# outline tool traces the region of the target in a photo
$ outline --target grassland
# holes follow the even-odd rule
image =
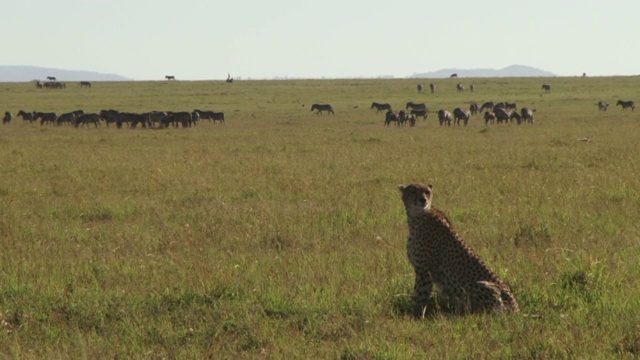
[[[194,128],[167,130],[57,127],[15,122],[0,128],[0,358],[40,359],[151,358],[250,358],[433,359],[634,358],[640,357],[640,253],[638,220],[640,216],[640,114],[614,107],[616,99],[640,101],[640,79],[633,77],[605,78],[496,79],[435,80],[437,94],[416,94],[416,80],[350,80],[284,81],[95,83],[90,90],[69,83],[65,90],[39,90],[32,84],[0,84],[0,110],[57,111],[116,109],[130,111],[211,109],[226,112],[227,125],[204,123]],[[433,183],[436,205],[449,215],[463,237],[514,290],[524,314],[461,316],[438,313],[421,322],[408,315],[414,275],[405,255],[406,223],[397,185],[417,181]],[[485,126],[477,115],[467,127],[439,127],[433,115],[413,128],[383,127],[383,115],[369,109],[371,101],[390,102],[398,109],[409,100],[427,102],[432,110],[468,106],[468,101],[507,101],[537,109],[535,125]],[[313,102],[334,104],[336,116],[316,116],[308,110]],[[475,92],[455,92],[455,82],[475,83]],[[601,99],[613,104],[608,112],[599,112],[594,104]],[[550,95],[539,89],[542,83],[553,84]]]

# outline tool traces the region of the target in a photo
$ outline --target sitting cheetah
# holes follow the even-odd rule
[[[501,281],[461,238],[445,215],[432,205],[432,186],[418,183],[399,187],[406,212],[409,231],[407,246],[408,257],[416,273],[413,303],[413,314],[418,317],[424,317],[427,304],[431,296],[433,282],[441,285],[442,293],[451,303],[456,311],[463,313],[471,312],[476,313],[504,310],[519,311],[519,307],[514,296],[507,285]]]

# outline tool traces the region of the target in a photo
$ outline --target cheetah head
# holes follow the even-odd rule
[[[404,204],[407,215],[411,216],[419,214],[431,208],[432,198],[433,193],[431,184],[427,185],[420,183],[416,183],[405,186],[403,185],[399,185],[399,189],[402,194],[402,200]]]

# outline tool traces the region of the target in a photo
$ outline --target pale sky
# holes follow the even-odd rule
[[[410,0],[210,0],[1,0],[0,7],[2,18],[0,65],[27,65],[118,74],[135,80],[158,80],[169,74],[184,80],[225,79],[228,73],[237,78],[264,79],[278,77],[303,78],[334,78],[390,76],[401,77],[448,68],[468,69],[481,68],[499,69],[514,64],[536,67],[561,76],[576,76],[585,72],[591,76],[640,74],[640,0],[615,0],[609,1],[577,0],[468,0],[416,1]]]

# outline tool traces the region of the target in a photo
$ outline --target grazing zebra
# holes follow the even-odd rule
[[[22,110],[20,110],[17,115],[17,117],[18,117],[22,116],[23,120],[23,122],[30,121],[28,122],[32,122],[36,120],[34,112],[26,112]]]
[[[2,121],[3,125],[5,124],[9,124],[13,118],[13,114],[8,111],[5,111],[5,114]]]
[[[57,81],[56,77],[54,76],[48,76],[46,77],[48,81],[53,82]]]
[[[96,128],[99,126],[100,122],[101,115],[93,113],[89,114],[85,114],[81,115],[75,119],[74,124],[75,127],[77,128],[81,126],[84,127],[85,125],[89,125],[93,124]]]
[[[455,108],[453,112],[453,120],[455,125],[460,125],[460,121],[461,119],[466,127],[467,127],[470,116],[471,115],[469,111],[461,109],[462,108]]]
[[[616,104],[616,106],[621,105],[623,110],[625,110],[630,107],[633,112],[635,109],[635,105],[634,101],[626,101],[618,100]]]
[[[384,124],[385,126],[389,126],[390,122],[395,121],[397,126],[398,124],[398,114],[390,110],[385,114],[385,120]]]
[[[515,120],[518,125],[520,125],[522,122],[522,118],[520,114],[516,111],[512,111],[509,117],[509,118],[512,123]]]
[[[412,116],[417,117],[423,117],[423,119],[427,119],[428,115],[428,111],[426,110],[418,110],[412,109],[410,113],[411,113]]]
[[[382,111],[388,111],[392,110],[392,108],[390,104],[386,103],[382,103],[372,102],[370,109],[374,109],[374,107],[377,111],[376,114]]]
[[[91,82],[87,81],[82,81],[79,83],[80,87],[87,87],[91,88],[92,85]]]
[[[517,110],[517,104],[515,103],[510,103],[506,102],[505,103],[504,102],[505,108],[513,110]]]
[[[56,124],[57,117],[57,113],[49,113],[37,112],[36,115],[36,119],[40,119],[40,122],[41,126],[46,124],[47,123]]]
[[[409,110],[408,109],[410,108],[416,110],[427,110],[427,107],[425,103],[417,103],[409,102],[406,105],[405,109]]]
[[[423,93],[424,91],[423,85],[422,84],[418,84],[417,86],[417,90],[419,94]]]
[[[474,88],[474,84],[471,84],[470,87],[470,92],[474,92],[475,86]]]
[[[536,110],[534,109],[532,110],[528,108],[525,107],[521,109],[521,116],[523,121],[530,123],[534,123],[534,118],[533,114]]]
[[[494,113],[489,111],[485,111],[484,115],[485,125],[488,125],[490,121],[492,124],[494,123],[496,118]]]
[[[170,75],[165,75],[165,79],[168,80],[176,80],[175,77],[176,76]]]
[[[501,107],[495,107],[494,110],[495,117],[498,124],[503,122],[508,123],[511,117],[511,115],[512,111]]]
[[[606,111],[608,108],[609,104],[602,101],[599,101],[596,105],[598,106],[598,110],[601,111]]]
[[[464,86],[460,83],[459,82],[456,86],[457,91],[462,92],[460,91],[464,91]]]
[[[457,78],[458,76],[458,74],[456,73],[454,73],[450,75],[450,78]]]
[[[438,111],[438,117],[440,125],[441,127],[445,122],[449,127],[451,124],[452,116],[450,112],[442,109]]]
[[[472,115],[476,115],[479,111],[480,113],[480,108],[477,103],[471,101],[469,111],[470,111]]]
[[[431,85],[429,85],[431,93],[434,94],[436,89],[435,84],[431,83],[429,84]]]
[[[223,112],[213,112],[211,120],[215,123],[215,121],[219,121],[221,123],[225,123],[225,119],[224,114]],[[332,112],[333,114],[333,111]]]
[[[485,109],[492,110],[493,110],[494,106],[494,102],[486,102],[480,107],[480,111],[485,111]]]
[[[543,88],[547,93],[551,92],[551,85],[547,84],[543,84],[542,86],[542,90]]]
[[[323,111],[327,111],[330,114],[334,114],[334,112],[332,106],[329,104],[313,104],[311,108],[312,113],[315,109],[317,112],[316,111],[317,116],[319,113],[321,116]]]

